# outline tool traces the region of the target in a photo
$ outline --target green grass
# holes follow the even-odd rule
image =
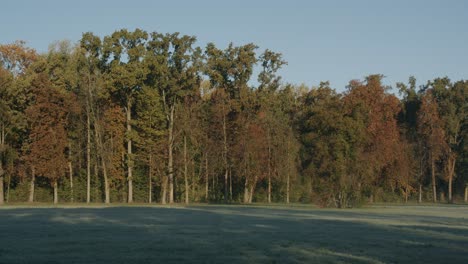
[[[456,205],[420,206],[394,206],[382,205],[359,209],[319,209],[309,206],[246,206],[196,205],[188,207],[178,206],[174,207],[120,206],[105,207],[98,205],[83,208],[76,205],[55,207],[43,204],[40,208],[23,205],[0,208],[0,263],[172,263],[176,262],[195,263],[468,263],[468,207]]]

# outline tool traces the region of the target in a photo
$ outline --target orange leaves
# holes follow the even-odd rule
[[[445,139],[445,134],[443,121],[439,115],[438,104],[433,96],[431,91],[428,91],[421,99],[421,107],[418,113],[418,130],[420,134],[424,139],[431,153],[436,160],[441,156],[447,151],[449,147]]]
[[[345,111],[355,119],[362,122],[365,126],[366,137],[363,146],[363,150],[362,154],[365,159],[373,168],[373,175],[368,175],[372,177],[379,177],[382,173],[384,168],[389,166],[394,163],[398,156],[399,145],[401,141],[396,117],[400,111],[399,100],[393,95],[386,92],[387,88],[381,84],[382,75],[372,75],[366,78],[366,82],[359,82],[355,81],[350,83],[348,92],[344,98],[344,103]]]
[[[31,125],[31,129],[29,139],[29,152],[26,159],[35,169],[38,174],[47,178],[51,179],[52,182],[63,176],[67,165],[67,159],[65,153],[68,141],[66,128],[67,124],[67,116],[70,110],[70,97],[68,97],[52,86],[44,74],[39,74],[33,83],[32,89],[35,95],[35,102],[27,108],[26,114]]]
[[[25,69],[30,66],[32,62],[34,62],[37,58],[37,54],[35,50],[24,46],[26,42],[22,41],[16,41],[15,43],[4,45],[0,45],[0,62],[5,69],[12,72],[16,75],[24,73]]]

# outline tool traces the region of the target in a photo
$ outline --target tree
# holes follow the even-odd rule
[[[418,113],[418,131],[421,137],[424,138],[424,147],[428,153],[432,186],[433,201],[437,203],[436,170],[436,164],[442,157],[447,150],[447,145],[445,141],[445,132],[443,127],[443,123],[439,115],[438,109],[438,105],[433,96],[431,91],[427,91],[425,95],[422,96],[421,101],[421,107]]]
[[[218,130],[222,136],[222,142],[223,148],[222,155],[223,159],[224,189],[224,201],[228,202],[228,183],[230,167],[229,152],[229,142],[234,145],[234,136],[233,131],[243,129],[234,127],[242,123],[235,122],[240,115],[241,110],[248,102],[248,98],[250,94],[248,83],[253,72],[253,67],[257,60],[255,52],[257,46],[253,44],[247,44],[242,46],[236,47],[231,43],[225,50],[221,50],[215,47],[214,43],[209,43],[205,49],[206,61],[204,72],[209,78],[211,83],[211,87],[217,91],[212,102],[217,103],[212,105],[218,110],[214,112],[221,114],[219,116],[221,126]]]
[[[70,41],[65,40],[63,41],[58,41],[49,46],[49,50],[46,57],[47,62],[45,71],[47,74],[51,84],[58,89],[74,95],[76,95],[79,81],[78,80],[78,74],[76,70],[78,61],[77,53]],[[77,144],[77,140],[80,136],[79,130],[80,126],[80,115],[78,106],[74,103],[72,106],[77,108],[75,109],[70,109],[70,111],[67,115],[67,135],[68,139],[67,156],[68,163],[67,161],[70,189],[70,201],[74,202],[73,169],[73,156],[72,152],[79,152],[79,144]]]
[[[267,133],[267,148],[268,152],[267,173],[268,186],[267,191],[267,199],[268,203],[271,203],[272,189],[272,176],[274,168],[272,168],[273,164],[272,160],[274,153],[273,146],[274,137],[282,134],[283,124],[287,125],[287,123],[280,123],[279,120],[283,121],[283,122],[288,120],[281,117],[283,111],[279,107],[278,103],[280,102],[276,97],[276,92],[280,85],[280,77],[276,75],[278,70],[287,62],[282,60],[281,54],[267,50],[259,57],[262,64],[262,70],[259,75],[258,79],[259,83],[258,94],[260,101],[260,110],[263,116],[263,125],[266,129]]]
[[[156,162],[161,159],[163,155],[162,144],[163,137],[165,136],[165,118],[162,107],[161,100],[158,90],[144,86],[138,95],[136,105],[137,120],[135,123],[135,128],[138,133],[135,140],[137,145],[140,150],[139,159],[146,163],[148,168],[148,202],[151,203],[153,195],[153,179],[156,169]]]
[[[419,191],[418,202],[422,203],[422,187],[424,179],[423,173],[425,156],[424,152],[423,141],[419,136],[417,128],[418,126],[418,114],[421,104],[421,94],[416,89],[416,80],[412,75],[408,81],[408,85],[401,83],[397,83],[397,87],[399,90],[399,94],[403,96],[401,103],[401,110],[399,116],[399,125],[401,133],[405,140],[403,146],[406,151],[404,155],[398,154],[400,162],[404,164],[401,168],[404,174],[410,173],[411,170],[415,170],[414,174],[418,175],[416,178],[419,185]],[[412,187],[408,184],[408,188],[405,188],[405,200],[407,200]],[[411,179],[405,182],[410,183]]]
[[[453,83],[447,78],[436,78],[430,85],[431,89],[438,104],[439,114],[444,124],[445,138],[447,145],[447,152],[444,159],[445,180],[448,181],[448,199],[450,203],[453,202],[453,197],[452,193],[454,177],[456,176],[457,160],[461,153],[462,134],[463,122],[466,122],[466,117],[468,113],[468,82],[464,81]]]
[[[358,159],[359,149],[359,143],[364,136],[363,132],[364,128],[353,118],[347,115],[343,106],[342,97],[329,87],[329,83],[322,83],[317,89],[313,89],[302,98],[303,107],[300,114],[300,122],[301,140],[303,145],[302,154],[302,162],[303,174],[311,178],[313,192],[318,194],[318,203],[323,206],[335,205],[337,207],[345,207],[350,206],[357,201],[356,193],[359,189],[360,179],[354,172],[357,168],[353,165]]]
[[[151,39],[148,43],[148,56],[146,61],[149,71],[146,82],[147,87],[154,87],[158,89],[162,99],[164,112],[166,117],[167,141],[167,179],[169,186],[169,203],[174,203],[174,160],[173,155],[175,136],[174,123],[175,125],[176,110],[179,104],[186,96],[190,96],[197,93],[200,81],[199,74],[199,61],[201,54],[200,49],[193,47],[196,41],[195,37],[184,35],[179,37],[179,33],[169,34],[161,34],[155,32],[151,34]],[[166,203],[166,184],[163,185],[162,203]]]
[[[397,157],[397,153],[400,142],[400,137],[397,120],[400,109],[399,101],[397,97],[388,93],[388,87],[383,86],[381,82],[383,75],[371,75],[366,78],[366,82],[352,81],[349,86],[348,91],[343,99],[346,112],[365,126],[365,136],[360,143],[360,157],[367,166],[360,168],[363,170],[360,174],[364,177],[362,182],[363,186],[369,188],[371,202],[374,198],[374,193],[379,182],[384,182],[388,180],[388,175],[393,174],[390,171]],[[395,185],[389,187],[395,190]]]
[[[73,99],[70,94],[53,86],[49,80],[47,75],[42,70],[45,62],[41,62],[36,69],[38,72],[32,83],[32,88],[34,95],[33,104],[26,109],[26,114],[30,124],[29,145],[29,152],[28,159],[37,174],[49,179],[54,191],[54,203],[58,203],[58,182],[63,177],[67,167],[67,158],[65,152],[68,145],[67,133],[66,129],[67,123],[67,116],[73,107],[72,105]]]
[[[6,157],[13,157],[5,154],[15,151],[14,145],[19,143],[20,134],[26,129],[24,113],[27,103],[24,86],[25,78],[25,73],[29,67],[37,58],[36,52],[32,49],[25,47],[25,42],[18,41],[12,44],[0,45],[0,137],[0,204],[4,203],[4,176],[6,171],[3,167],[5,162],[13,162]]]
[[[4,204],[4,179],[5,171],[3,168],[4,161],[3,158],[7,148],[6,140],[7,134],[8,136],[7,129],[11,123],[12,116],[12,112],[8,101],[10,90],[13,85],[13,78],[12,74],[7,71],[3,68],[0,68],[0,116],[1,127],[0,142],[0,204]]]
[[[145,44],[149,34],[137,28],[133,33],[123,29],[112,34],[104,38],[103,60],[109,62],[106,68],[108,83],[115,100],[124,107],[126,119],[126,137],[127,147],[126,160],[128,188],[128,202],[133,203],[133,172],[134,162],[132,148],[132,144],[134,136],[132,130],[132,111],[136,94],[140,91],[147,73],[147,68],[143,66],[142,62],[145,56],[146,50]]]

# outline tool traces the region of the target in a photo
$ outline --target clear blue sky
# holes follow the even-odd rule
[[[379,73],[386,75],[385,84],[392,85],[399,81],[406,81],[411,74],[417,77],[419,85],[436,77],[447,76],[454,80],[468,79],[468,1],[444,0],[389,0],[385,1],[371,0],[313,1],[239,0],[235,1],[197,0],[160,1],[116,0],[111,1],[89,0],[60,1],[46,0],[9,0],[2,3],[0,30],[0,43],[4,44],[19,39],[27,41],[28,45],[43,53],[53,41],[67,39],[76,42],[83,32],[91,31],[100,36],[111,34],[115,29],[126,28],[130,29],[141,28],[148,31],[175,32],[197,36],[199,45],[204,46],[210,41],[223,48],[231,41],[237,44],[254,43],[260,46],[261,50],[268,48],[282,53],[289,64],[281,72],[284,82],[318,85],[320,81],[329,80],[335,89],[342,91],[350,79],[361,79],[368,74]]]

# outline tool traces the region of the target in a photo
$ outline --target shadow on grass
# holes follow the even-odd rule
[[[468,227],[463,218],[409,214],[385,214],[385,211],[359,210],[316,210],[231,206],[197,206],[188,208],[136,207],[85,208],[9,209],[0,211],[0,263],[172,263],[176,262],[205,263],[412,263],[465,263],[468,255]]]

